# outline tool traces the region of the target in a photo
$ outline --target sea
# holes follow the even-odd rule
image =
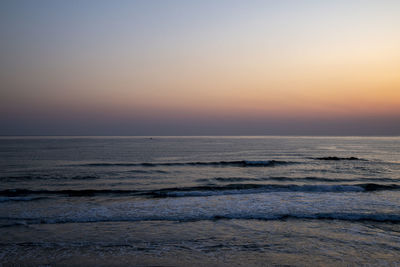
[[[25,137],[0,137],[0,266],[361,266],[400,266],[400,137],[287,137],[269,136],[187,137],[97,137],[79,136]]]

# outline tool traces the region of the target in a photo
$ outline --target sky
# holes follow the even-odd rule
[[[0,6],[0,135],[400,135],[400,1],[379,0],[315,1],[302,0],[258,1],[213,0],[209,1],[120,1],[82,0],[58,1],[2,0]]]

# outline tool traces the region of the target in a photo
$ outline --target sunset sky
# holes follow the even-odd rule
[[[400,1],[305,1],[301,0],[283,1],[88,1],[27,1],[12,0],[0,2],[0,135],[263,135],[400,135]]]

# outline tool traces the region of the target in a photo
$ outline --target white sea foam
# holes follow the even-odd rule
[[[27,223],[62,223],[85,222],[116,221],[137,221],[158,220],[181,221],[227,219],[256,219],[271,220],[292,218],[319,219],[363,220],[400,222],[400,207],[395,204],[398,194],[389,195],[385,194],[371,195],[355,192],[349,192],[341,194],[327,193],[323,194],[298,192],[275,192],[250,195],[221,195],[217,196],[156,199],[127,200],[123,201],[106,203],[99,205],[83,202],[79,204],[62,205],[54,206],[50,209],[37,205],[28,210],[9,212],[9,221],[23,221]]]

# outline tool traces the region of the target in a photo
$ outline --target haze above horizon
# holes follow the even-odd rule
[[[0,123],[0,135],[362,135],[400,135],[400,1],[292,1],[42,1],[6,1],[0,3]]]

